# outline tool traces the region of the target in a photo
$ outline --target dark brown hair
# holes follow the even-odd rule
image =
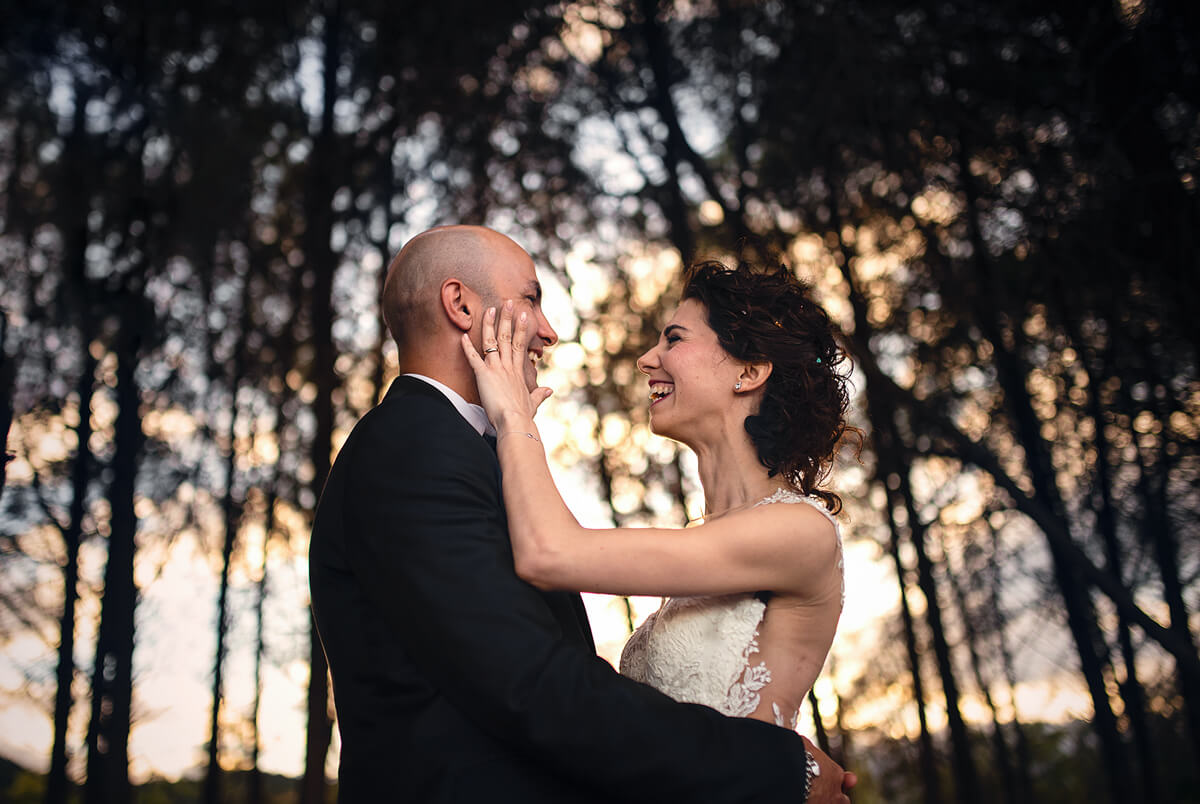
[[[810,289],[784,265],[760,268],[742,260],[733,269],[715,259],[694,263],[685,272],[682,299],[696,299],[706,307],[708,324],[715,332],[719,343],[733,358],[746,362],[770,362],[773,366],[758,413],[746,417],[745,426],[761,462],[772,476],[780,474],[803,493],[818,497],[832,513],[837,513],[842,507],[840,496],[819,486],[828,477],[840,439],[847,431],[861,435],[846,423],[850,360],[836,338],[837,329],[825,311],[812,298]]]

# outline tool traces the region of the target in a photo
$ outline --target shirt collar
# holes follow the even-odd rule
[[[489,420],[485,410],[482,406],[468,402],[458,393],[444,384],[430,377],[417,373],[407,373],[402,376],[413,377],[425,382],[441,392],[451,403],[465,420],[481,435],[496,435],[496,429]]]

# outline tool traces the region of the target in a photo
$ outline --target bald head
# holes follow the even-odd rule
[[[397,345],[400,372],[424,375],[447,385],[470,402],[479,401],[475,375],[463,351],[463,335],[481,352],[487,310],[511,301],[515,315],[530,316],[525,347],[531,359],[525,364],[526,380],[531,392],[537,385],[535,360],[559,338],[541,309],[542,291],[531,255],[509,238],[485,227],[456,225],[428,230],[411,239],[389,265],[381,302],[386,323]]]
[[[524,252],[517,244],[505,236],[484,227],[456,225],[435,228],[419,234],[410,240],[395,257],[389,266],[382,297],[383,315],[389,331],[402,351],[411,334],[437,326],[440,288],[447,279],[455,278],[461,281],[482,297],[494,297],[493,284],[487,267],[498,255],[514,249]]]

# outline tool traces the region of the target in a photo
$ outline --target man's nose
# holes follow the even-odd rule
[[[537,334],[544,342],[546,346],[552,346],[556,344],[558,340],[558,335],[544,315],[539,313],[540,325]]]

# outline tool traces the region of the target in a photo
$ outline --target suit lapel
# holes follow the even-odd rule
[[[550,592],[542,594],[564,630],[564,634],[573,641],[579,641],[586,645],[591,652],[595,652],[594,640],[584,604],[579,593],[563,592]],[[384,402],[396,396],[411,394],[421,394],[439,400],[452,410],[457,418],[461,419],[464,427],[472,427],[458,412],[450,401],[436,388],[420,379],[401,375],[394,380],[385,395]],[[496,463],[497,479],[501,477],[498,459]],[[495,450],[494,436],[488,444]]]

